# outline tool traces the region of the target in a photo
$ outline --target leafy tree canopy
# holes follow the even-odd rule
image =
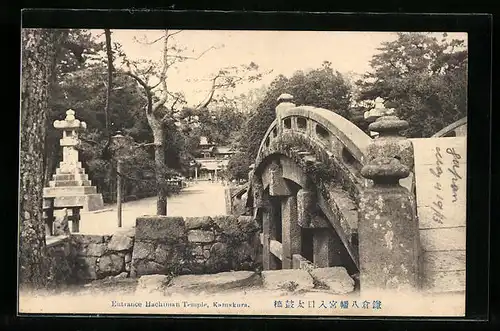
[[[467,51],[462,40],[449,40],[445,33],[441,40],[426,33],[398,33],[398,37],[395,41],[383,43],[379,53],[373,56],[371,63],[373,71],[365,75],[364,79],[357,81],[360,92],[358,101],[372,100],[379,96],[386,100],[386,106],[395,108],[397,115],[411,123],[406,135],[410,137],[428,137],[448,125],[466,115],[467,77]]]

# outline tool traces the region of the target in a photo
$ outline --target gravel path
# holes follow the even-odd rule
[[[167,212],[169,216],[212,216],[225,214],[225,204],[224,187],[221,183],[207,182],[197,182],[184,189],[177,195],[172,196],[168,200],[168,208]],[[117,212],[116,205],[107,205],[103,211],[81,213],[80,232],[86,234],[111,234],[119,229],[117,225]],[[135,221],[137,217],[145,215],[152,215],[156,214],[156,197],[152,197],[134,201],[127,202],[122,204],[122,228],[129,228],[135,225]]]

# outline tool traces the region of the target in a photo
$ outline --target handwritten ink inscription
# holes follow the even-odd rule
[[[460,163],[459,161],[462,157],[458,151],[454,148],[447,147],[444,152],[451,157],[451,163],[448,161],[444,161],[442,148],[436,146],[434,150],[435,164],[429,170],[436,180],[433,186],[434,190],[434,197],[431,207],[433,214],[432,219],[441,225],[446,218],[445,215],[446,214],[444,201],[445,201],[444,195],[448,194],[447,190],[443,190],[443,184],[442,186],[443,179],[449,182],[449,188],[451,188],[451,202],[456,203],[458,199],[458,191],[460,190],[459,181],[463,177],[458,173],[460,170]],[[442,175],[444,172],[443,167],[449,173],[451,174],[451,177]],[[456,208],[452,206],[445,206],[448,208]]]
[[[451,179],[452,182],[451,185],[453,197],[452,203],[457,201],[457,193],[459,189],[459,187],[457,183],[457,181],[463,178],[457,172],[460,167],[459,160],[461,159],[461,155],[455,151],[455,148],[447,148],[446,151],[449,154],[453,156],[452,164],[451,168],[448,168],[448,170],[453,176]]]
[[[467,141],[466,137],[448,137],[444,138],[419,138],[411,139],[414,149],[414,156],[415,164],[414,168],[416,201],[419,220],[419,227],[423,229],[462,226],[466,225],[466,181]]]

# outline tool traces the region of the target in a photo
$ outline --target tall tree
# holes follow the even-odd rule
[[[145,95],[146,102],[145,111],[147,120],[152,132],[155,160],[155,175],[157,183],[158,196],[157,201],[157,215],[167,215],[167,196],[168,190],[166,177],[170,172],[166,166],[166,149],[164,145],[168,133],[166,127],[179,110],[176,105],[185,103],[182,94],[170,92],[168,84],[168,70],[176,63],[188,60],[197,60],[210,50],[217,48],[213,46],[209,48],[196,57],[182,55],[182,50],[169,43],[174,35],[179,34],[182,30],[173,32],[165,30],[164,35],[153,43],[163,39],[162,61],[158,72],[153,64],[141,69],[136,63],[126,62],[128,69],[126,74],[136,80]],[[232,88],[237,84],[246,80],[253,81],[260,78],[262,74],[248,75],[243,74],[258,70],[258,65],[252,62],[248,66],[220,68],[211,78],[211,87],[205,99],[196,106],[194,110],[206,109],[213,100],[216,92],[228,88]],[[154,77],[159,81],[155,84],[150,83],[150,79]]]
[[[167,74],[169,67],[174,63],[169,58],[169,39],[179,31],[171,33],[166,29],[163,38],[163,56],[161,69],[159,75],[159,84],[151,85],[148,78],[154,68],[151,65],[147,70],[142,72],[135,66],[136,72],[130,71],[130,63],[127,63],[129,68],[126,74],[135,79],[144,92],[146,99],[145,114],[153,135],[153,139],[155,166],[155,175],[157,187],[157,215],[167,215],[167,195],[168,191],[166,174],[167,172],[166,163],[165,148],[164,143],[166,139],[165,122],[169,119],[168,114],[163,113],[169,94],[167,82]],[[160,97],[156,99],[154,89],[161,85]],[[174,104],[182,97],[178,96]]]
[[[105,116],[105,125],[106,131],[109,131],[109,106],[111,94],[113,87],[112,83],[113,73],[113,53],[111,43],[111,33],[110,29],[105,29],[106,50],[107,58],[107,70],[106,99],[105,110],[104,108]],[[109,132],[106,133],[109,134]]]
[[[44,179],[44,154],[47,113],[51,85],[47,82],[52,82],[55,72],[57,52],[65,40],[66,34],[60,30],[37,29],[22,29],[22,39],[21,105],[20,160],[20,174],[19,197],[20,203],[19,279],[21,286],[38,288],[46,286],[48,273],[46,260],[45,229],[42,211],[42,206]]]
[[[358,101],[372,100],[379,96],[387,101],[386,107],[394,107],[398,116],[408,121],[411,125],[405,134],[410,137],[428,137],[448,125],[466,115],[467,83],[467,50],[463,40],[450,40],[445,33],[441,40],[427,33],[398,33],[398,37],[395,41],[383,43],[378,54],[374,55],[371,62],[372,72],[367,73],[363,80],[357,81],[361,91]]]

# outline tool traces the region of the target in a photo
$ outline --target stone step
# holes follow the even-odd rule
[[[91,211],[102,210],[104,207],[103,202],[102,195],[98,193],[90,193],[92,194],[68,195],[64,195],[58,196],[54,199],[54,203],[55,207],[78,206],[83,206],[82,212]]]
[[[263,287],[270,290],[279,290],[293,292],[297,291],[312,290],[314,287],[314,280],[311,276],[306,270],[298,269],[282,269],[280,270],[266,270],[261,272],[263,283]]]
[[[78,175],[73,173],[69,174],[55,174],[52,176],[52,180],[55,181],[64,181],[83,180],[89,180],[88,175],[84,173],[79,173]]]
[[[343,267],[327,267],[325,268],[315,268],[311,270],[310,274],[317,284],[326,287],[330,291],[336,294],[345,294],[353,292],[355,287],[355,280],[348,274],[347,270]]]
[[[59,168],[56,169],[56,175],[69,174],[74,174],[78,173],[81,174],[85,174],[85,169],[81,167],[81,163],[80,166],[77,168],[70,171],[63,171]]]
[[[335,202],[339,209],[339,210],[347,223],[352,232],[357,232],[358,224],[358,213],[357,206],[356,202],[352,199],[346,191],[340,188],[330,188],[329,193],[331,199]]]
[[[316,164],[321,162],[317,161],[316,157],[312,155],[307,155],[302,159],[307,163],[311,163]]]
[[[62,181],[58,180],[60,181],[50,181],[49,183],[50,187],[58,187],[77,186],[91,186],[91,182],[88,180],[76,181],[78,180],[68,180]]]
[[[168,285],[166,289],[166,293],[178,293],[182,291],[216,293],[225,290],[249,287],[261,285],[262,281],[260,276],[256,273],[252,271],[233,271],[231,272],[224,272],[213,274],[191,275],[183,275],[173,278]]]
[[[262,279],[258,274],[252,271],[234,271],[232,272],[224,272],[213,274],[191,275],[183,275],[171,278],[165,275],[145,275],[140,277],[137,285],[136,294],[146,294],[159,293],[167,295],[183,293],[198,293],[202,292],[209,293],[217,293],[226,290],[245,288],[262,285]]]
[[[95,186],[62,186],[60,187],[48,187],[44,188],[43,192],[44,196],[49,197],[71,196],[76,195],[97,194],[97,190]]]

